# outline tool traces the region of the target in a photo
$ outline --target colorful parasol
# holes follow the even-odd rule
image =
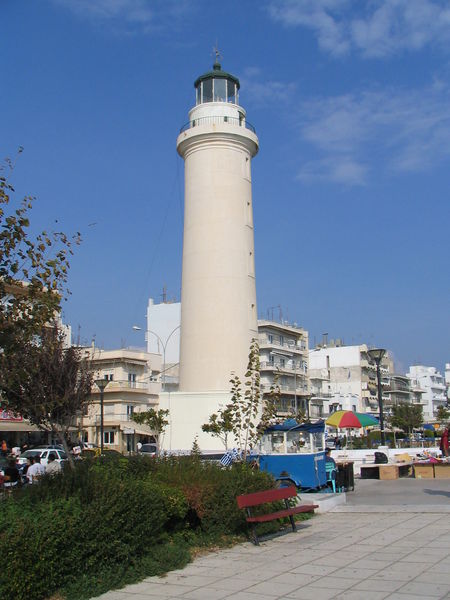
[[[358,428],[374,426],[378,425],[379,423],[378,419],[367,414],[350,411],[345,411],[341,410],[335,412],[326,420],[326,424],[332,427],[339,428]]]

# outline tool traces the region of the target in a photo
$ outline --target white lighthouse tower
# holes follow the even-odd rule
[[[181,311],[180,391],[191,392],[229,391],[231,372],[243,376],[247,366],[249,349],[252,339],[257,337],[257,318],[254,261],[254,244],[251,176],[251,160],[258,150],[258,139],[252,126],[247,123],[245,110],[239,104],[239,79],[222,70],[217,58],[212,70],[195,80],[196,104],[189,112],[189,122],[182,130],[177,140],[177,149],[185,162],[185,203]]]
[[[221,442],[202,432],[201,427],[211,415],[230,401],[230,379],[233,373],[244,379],[252,339],[257,339],[257,316],[254,259],[254,243],[251,175],[251,160],[258,152],[258,139],[253,128],[246,120],[246,112],[239,104],[239,79],[222,70],[217,56],[213,68],[195,81],[196,103],[189,113],[189,121],[182,129],[177,140],[177,149],[185,163],[185,204],[182,275],[179,391],[160,395],[160,407],[169,409],[169,425],[163,440],[163,448],[170,451],[191,449],[195,437],[203,450],[222,449]]]

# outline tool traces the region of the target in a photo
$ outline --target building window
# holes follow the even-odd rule
[[[270,365],[274,365],[274,357],[271,353],[269,356],[269,363]]]
[[[284,345],[284,336],[282,335],[280,335],[279,339],[281,347],[282,346]]]
[[[107,445],[114,445],[115,436],[115,432],[113,431],[104,431],[104,444]]]
[[[134,373],[129,373],[128,376],[129,387],[134,388],[136,387],[136,374]]]
[[[285,367],[285,360],[284,358],[280,358],[280,362],[279,360],[280,367]]]
[[[132,416],[134,412],[134,405],[127,405],[127,417],[129,420]]]

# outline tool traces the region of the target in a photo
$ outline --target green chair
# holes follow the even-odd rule
[[[332,462],[325,462],[326,477],[327,483],[328,484],[332,483],[331,484],[331,488],[332,486],[333,493],[336,493],[336,482],[337,470],[336,468]]]

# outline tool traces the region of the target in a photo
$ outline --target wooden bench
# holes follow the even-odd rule
[[[236,498],[239,508],[246,509],[247,514],[246,521],[252,524],[253,536],[253,544],[260,545],[256,531],[256,524],[275,520],[288,517],[294,532],[296,531],[296,525],[293,517],[295,514],[313,512],[319,505],[309,504],[303,505],[289,506],[288,499],[297,497],[297,491],[294,485],[290,487],[278,488],[239,496]],[[284,500],[285,505],[284,509],[273,512],[257,515],[252,515],[252,508],[263,504],[280,501]]]

